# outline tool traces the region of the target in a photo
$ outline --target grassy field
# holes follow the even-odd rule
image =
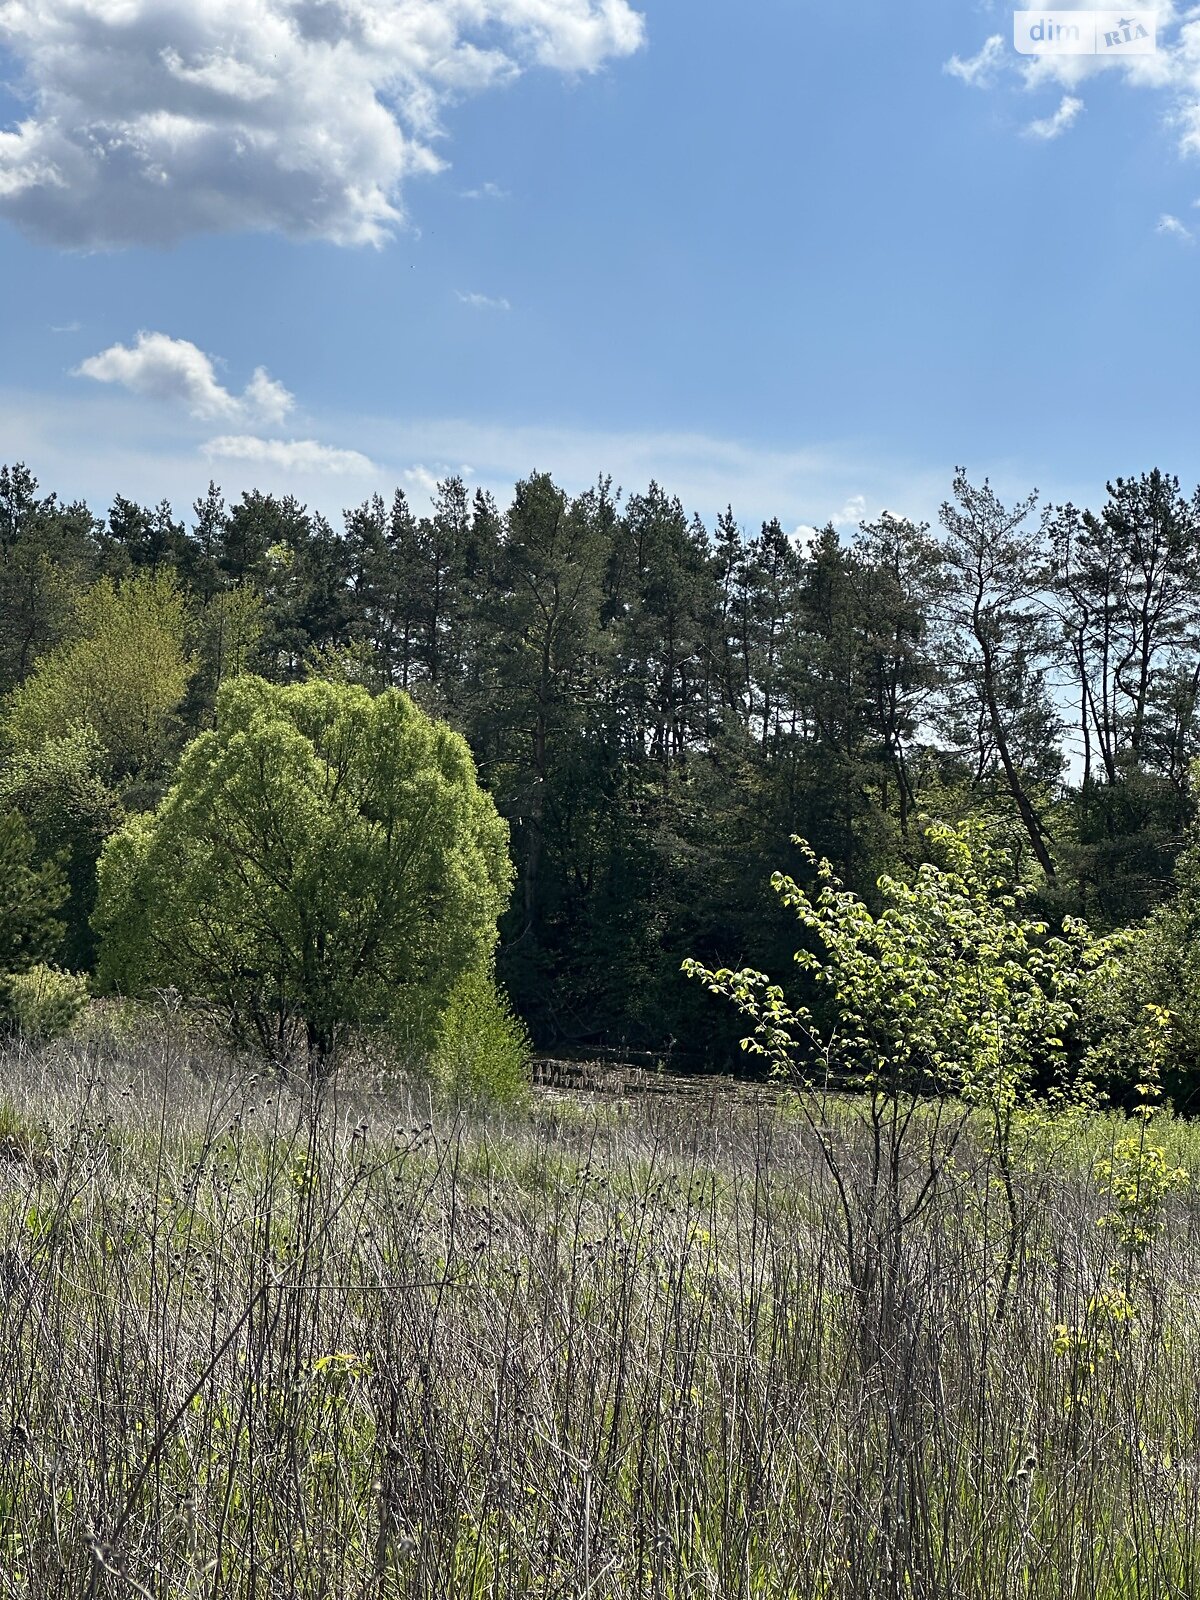
[[[535,1096],[519,1113],[439,1115],[416,1092],[367,1082],[334,1087],[320,1107],[193,1049],[166,1029],[138,1039],[8,1054],[0,1067],[0,1586],[3,1596],[305,1597],[851,1597],[1194,1597],[1200,1589],[1200,1211],[1195,1185],[1172,1192],[1134,1269],[1119,1247],[1094,1167],[1130,1129],[1110,1114],[1019,1122],[1006,1177],[982,1131],[953,1111],[922,1110],[906,1127],[869,1122],[864,1102],[805,1103],[786,1095]],[[1200,1133],[1165,1120],[1153,1127],[1173,1162],[1200,1171]]]

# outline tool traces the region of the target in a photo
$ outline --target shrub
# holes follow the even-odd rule
[[[27,971],[10,979],[8,985],[9,1011],[20,1033],[30,1039],[43,1042],[59,1038],[70,1032],[87,1007],[88,983],[84,976],[64,971],[40,962]]]
[[[1144,921],[1109,938],[1112,958],[1089,994],[1091,1027],[1104,1046],[1097,1057],[1113,1094],[1129,1099],[1143,1072],[1146,1007],[1156,1007],[1170,1015],[1162,1043],[1161,1080],[1168,1099],[1178,1109],[1193,1115],[1200,1103],[1200,824],[1193,820],[1176,866],[1176,893]],[[1200,785],[1199,762],[1192,769],[1193,789]]]
[[[512,1104],[520,1100],[527,1089],[530,1046],[527,1031],[488,970],[476,969],[466,974],[454,988],[443,1018],[433,1058],[433,1075],[440,1089],[450,1099]]]
[[[885,1094],[948,1093],[1007,1117],[1020,1094],[1040,1077],[1052,1079],[1066,1067],[1065,1035],[1077,1027],[1089,978],[1102,962],[1105,951],[1079,920],[1066,918],[1058,935],[1025,913],[1023,887],[1013,881],[1012,860],[977,821],[956,827],[934,822],[925,831],[925,845],[937,859],[922,863],[910,882],[884,875],[876,886],[883,908],[877,915],[844,887],[829,865],[797,838],[817,885],[813,896],[785,874],[775,874],[772,885],[803,926],[808,946],[796,952],[796,963],[827,998],[834,1025],[823,1029],[807,1006],[790,1006],[781,988],[753,969],[710,971],[692,959],[683,969],[735,1004],[755,1025],[743,1047],[764,1055],[781,1071],[835,1071]]]
[[[885,1317],[898,1280],[880,1276],[900,1269],[904,1233],[933,1195],[966,1124],[961,1109],[949,1115],[952,1130],[938,1151],[936,1135],[927,1144],[917,1108],[921,1098],[940,1096],[974,1112],[987,1126],[1006,1213],[1007,1233],[998,1267],[997,1320],[1007,1315],[1029,1225],[1015,1183],[1019,1108],[1038,1082],[1067,1078],[1070,1064],[1065,1039],[1080,1028],[1088,983],[1106,955],[1082,922],[1067,918],[1059,935],[1026,914],[1010,857],[977,821],[953,827],[934,822],[925,830],[925,845],[937,859],[923,863],[908,881],[884,875],[876,885],[882,907],[877,915],[844,887],[829,865],[798,838],[816,884],[812,894],[785,874],[775,874],[772,885],[800,922],[808,946],[796,951],[795,962],[827,1000],[832,1022],[824,1027],[807,1005],[789,1003],[782,987],[754,969],[713,971],[690,959],[683,969],[732,1002],[754,1027],[742,1046],[767,1058],[776,1073],[818,1093],[799,1100],[844,1200],[850,1279],[865,1303],[887,1281],[878,1311]],[[829,1134],[828,1088],[833,1081],[849,1082],[865,1091],[857,1103],[872,1129],[873,1163],[858,1199]],[[915,1198],[900,1199],[905,1176],[918,1160],[926,1174]]]

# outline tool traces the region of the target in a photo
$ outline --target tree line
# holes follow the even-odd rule
[[[832,527],[797,538],[776,519],[746,531],[729,508],[710,528],[659,485],[625,495],[607,478],[573,496],[539,472],[517,483],[507,507],[452,476],[439,485],[429,514],[416,515],[401,490],[347,509],[338,527],[292,498],[251,491],[228,503],[213,483],[186,518],[118,496],[104,516],[56,497],[21,464],[0,469],[0,811],[18,814],[33,840],[32,858],[65,862],[70,893],[64,960],[84,970],[95,960],[90,920],[99,847],[125,817],[157,803],[189,738],[212,727],[220,686],[247,671],[284,685],[315,676],[403,690],[467,738],[483,784],[509,826],[517,882],[501,924],[499,972],[520,1014],[544,1046],[703,1054],[729,1045],[700,989],[680,977],[681,960],[781,971],[794,948],[794,927],[768,889],[772,869],[803,870],[791,836],[802,835],[868,901],[879,876],[925,859],[925,818],[985,821],[1004,838],[1045,917],[1083,914],[1101,931],[1141,920],[1169,897],[1190,814],[1189,765],[1200,752],[1200,496],[1159,470],[1111,482],[1097,509],[1006,502],[959,471],[935,528],[886,512],[845,539]]]

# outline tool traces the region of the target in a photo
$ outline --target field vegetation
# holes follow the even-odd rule
[[[863,1596],[1112,1597],[1194,1595],[1200,1582],[1200,1450],[1194,1402],[1200,1380],[1200,1142],[1191,1124],[1083,1109],[1017,1111],[1002,1173],[989,1118],[958,1100],[923,1103],[777,1087],[622,1098],[538,1095],[516,1109],[447,1111],[361,1069],[315,1096],[239,1070],[167,1015],[38,1050],[16,1045],[2,1059],[0,1198],[0,1587],[8,1596],[305,1597]]]

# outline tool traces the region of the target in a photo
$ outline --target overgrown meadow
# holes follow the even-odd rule
[[[1077,1109],[1018,1113],[1005,1179],[984,1119],[952,1102],[914,1105],[769,1087],[618,1096],[537,1092],[509,1111],[434,1110],[420,1091],[349,1069],[315,1096],[245,1072],[162,1018],[131,1039],[97,1034],[37,1050],[14,1044],[0,1063],[0,1592],[7,1596],[302,1597],[699,1596],[1166,1597],[1200,1590],[1200,1199],[1185,1175],[1200,1170],[1200,1137],[1190,1124]]]

